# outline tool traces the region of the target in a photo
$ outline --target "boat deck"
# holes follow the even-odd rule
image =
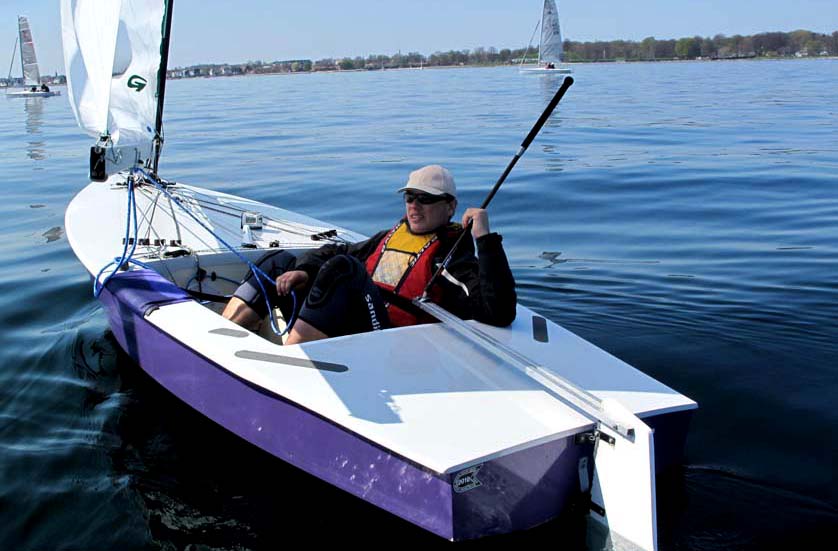
[[[591,428],[593,421],[523,374],[438,324],[399,328],[292,346],[278,346],[225,320],[194,301],[160,307],[147,316],[149,322],[239,378],[298,405],[437,473],[450,473],[466,467]],[[615,398],[640,417],[696,408],[696,403],[550,321],[546,321],[546,331],[534,339],[534,318],[544,319],[521,305],[515,323],[507,329],[480,326],[551,371],[602,398]]]
[[[279,346],[241,328],[192,300],[159,307],[147,315],[146,321],[248,385],[296,405],[434,472],[447,473],[592,428],[594,421],[498,357],[439,324],[407,327],[330,339],[297,346]],[[509,328],[480,327],[494,339],[526,356],[531,361],[602,399],[614,398],[641,417],[692,409],[696,403],[568,331],[519,305],[516,322]],[[138,246],[135,257],[157,268],[161,274],[181,287],[194,287],[200,269],[227,278],[201,284],[204,292],[229,293],[246,268],[239,258],[225,250],[216,237],[151,187],[143,187],[136,192],[140,237],[148,241]],[[303,250],[324,244],[311,236],[333,230],[339,239],[356,241],[364,236],[285,210],[230,195],[178,184],[175,189],[186,207],[198,220],[253,261],[270,249]],[[124,176],[114,176],[108,182],[91,184],[81,191],[67,209],[66,233],[76,255],[93,275],[123,250],[127,200]],[[264,215],[264,228],[252,234],[255,248],[242,248],[241,214],[250,211]],[[172,251],[183,255],[166,257]]]
[[[182,209],[153,187],[145,185],[135,189],[138,224],[137,234],[143,241],[138,244],[133,258],[147,263],[163,260],[168,264],[160,269],[177,272],[180,266],[195,266],[194,258],[213,258],[212,262],[239,264],[228,276],[240,277],[246,267],[221,243],[220,238],[252,260],[277,247],[290,250],[303,250],[315,248],[330,241],[313,237],[327,232],[339,240],[352,242],[364,239],[363,235],[294,212],[235,196],[177,183],[168,191],[181,200]],[[127,218],[127,196],[124,172],[110,177],[107,182],[93,182],[80,191],[68,207],[65,217],[68,240],[82,263],[94,275],[122,252]],[[251,232],[252,248],[243,247],[242,214],[254,211],[262,215],[263,228]],[[192,255],[193,260],[177,258],[178,248]],[[176,282],[184,287],[195,269],[186,279]],[[112,230],[107,236],[102,234],[102,227]]]

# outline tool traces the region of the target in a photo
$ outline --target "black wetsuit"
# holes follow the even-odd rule
[[[297,295],[306,297],[305,304],[298,304],[299,317],[331,337],[390,327],[384,302],[392,297],[383,296],[367,274],[364,263],[377,249],[381,240],[391,230],[383,230],[367,240],[352,244],[330,244],[301,255],[296,261],[290,253],[278,252],[270,253],[260,261],[260,266],[273,278],[290,269],[305,271],[309,276],[309,287]],[[475,240],[465,239],[461,242],[446,270],[468,289],[468,294],[459,286],[442,277],[437,278],[435,284],[441,291],[440,305],[462,319],[474,319],[496,326],[507,326],[515,319],[516,297],[514,280],[502,247],[502,239],[499,234],[491,233]],[[249,276],[235,294],[262,315],[266,314],[264,300]],[[446,230],[438,231],[441,246],[431,265],[436,266],[449,251],[455,240]],[[290,313],[290,303],[288,297],[277,297],[275,286],[265,285],[266,291],[274,304],[278,304],[286,315]],[[474,253],[474,241],[477,245],[477,258]]]

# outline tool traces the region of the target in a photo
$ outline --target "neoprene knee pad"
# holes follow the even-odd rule
[[[353,277],[356,271],[356,263],[349,257],[345,255],[338,255],[323,264],[316,278],[306,301],[307,305],[311,307],[317,307],[327,300],[337,286],[341,284],[348,279]]]

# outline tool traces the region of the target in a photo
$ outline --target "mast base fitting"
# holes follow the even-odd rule
[[[103,182],[107,180],[106,163],[106,149],[97,145],[93,145],[90,150],[90,163],[89,176],[92,181]]]

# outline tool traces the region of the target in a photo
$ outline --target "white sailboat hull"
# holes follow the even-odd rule
[[[520,73],[525,74],[572,74],[572,70],[568,68],[558,67],[552,69],[545,67],[521,67],[519,70]]]
[[[37,91],[33,92],[28,90],[22,90],[12,91],[6,90],[6,97],[32,98],[37,97],[46,97],[57,96],[61,95],[60,91]]]
[[[149,186],[136,192],[142,242],[134,256],[152,269],[118,273],[100,296],[113,331],[123,348],[160,384],[209,418],[270,453],[445,538],[464,539],[528,528],[554,518],[571,502],[590,491],[595,445],[583,436],[596,428],[596,422],[547,388],[440,324],[412,326],[324,340],[295,346],[281,346],[238,327],[182,291],[183,287],[215,294],[229,294],[247,269],[218,239]],[[694,402],[527,308],[519,305],[515,322],[505,329],[467,321],[503,346],[531,359],[543,369],[602,399],[615,400],[655,431],[655,464],[661,469],[679,459]],[[252,236],[255,248],[239,248],[251,260],[278,247],[296,253],[322,245],[310,237],[333,229],[339,238],[357,242],[363,236],[283,209],[195,187],[178,185],[171,188],[196,217],[234,247],[241,244],[240,211],[262,213],[266,224]],[[65,226],[71,247],[92,276],[122,252],[128,199],[123,176],[117,175],[102,183],[91,183],[68,205]]]

